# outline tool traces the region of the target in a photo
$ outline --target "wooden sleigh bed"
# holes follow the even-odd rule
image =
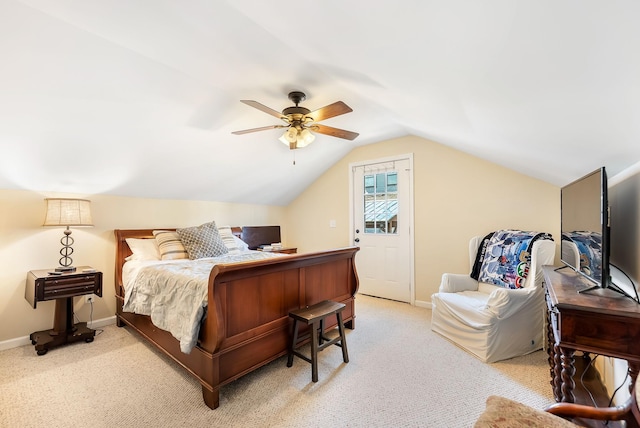
[[[291,322],[288,316],[289,311],[329,299],[344,303],[343,319],[346,327],[353,329],[355,325],[355,306],[354,297],[359,287],[355,264],[356,247],[352,247],[304,254],[290,255],[266,260],[216,265],[209,275],[207,316],[201,325],[197,346],[188,354],[181,352],[179,341],[168,332],[155,327],[148,316],[123,311],[124,294],[122,275],[125,258],[132,254],[126,238],[153,238],[152,228],[132,230],[115,230],[116,242],[116,257],[115,280],[117,325],[121,327],[127,325],[181,365],[200,381],[205,404],[212,409],[219,407],[219,391],[221,387],[287,353]],[[327,326],[338,323],[334,318]]]

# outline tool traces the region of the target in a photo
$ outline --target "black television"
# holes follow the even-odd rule
[[[622,294],[627,295],[611,281],[609,257],[610,253],[610,236],[607,174],[604,166],[560,188],[561,190],[561,261],[566,267],[570,267],[594,284],[578,292],[585,292],[597,289],[611,289]]]
[[[280,226],[242,226],[241,239],[248,245],[249,249],[254,250],[263,245],[270,245],[273,243],[281,242],[281,235]]]

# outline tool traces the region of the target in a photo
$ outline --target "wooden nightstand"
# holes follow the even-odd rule
[[[36,350],[38,355],[45,355],[50,348],[57,346],[82,340],[89,342],[93,341],[95,334],[95,330],[88,328],[85,322],[74,324],[73,315],[73,296],[92,294],[102,297],[102,273],[94,270],[88,266],[79,266],[76,271],[55,275],[49,274],[55,269],[45,270],[32,270],[27,275],[25,291],[25,298],[35,309],[38,301],[56,300],[53,329],[31,333],[30,338]]]

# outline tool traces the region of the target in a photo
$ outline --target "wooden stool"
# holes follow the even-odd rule
[[[292,367],[294,354],[295,355],[312,364],[312,382],[318,382],[318,352],[331,345],[342,347],[343,361],[349,363],[345,332],[341,312],[345,309],[345,304],[327,300],[317,304],[289,312],[289,316],[294,319],[292,340],[289,349],[287,367]],[[333,314],[337,317],[339,335],[332,340],[324,336],[324,322],[326,317]],[[305,340],[311,336],[311,359],[295,350],[299,347],[298,342]],[[309,333],[299,338],[298,334],[299,322],[302,322],[309,326]]]

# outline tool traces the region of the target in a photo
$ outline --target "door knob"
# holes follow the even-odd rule
[[[354,242],[355,241],[357,243],[360,241],[359,238],[355,238]]]

